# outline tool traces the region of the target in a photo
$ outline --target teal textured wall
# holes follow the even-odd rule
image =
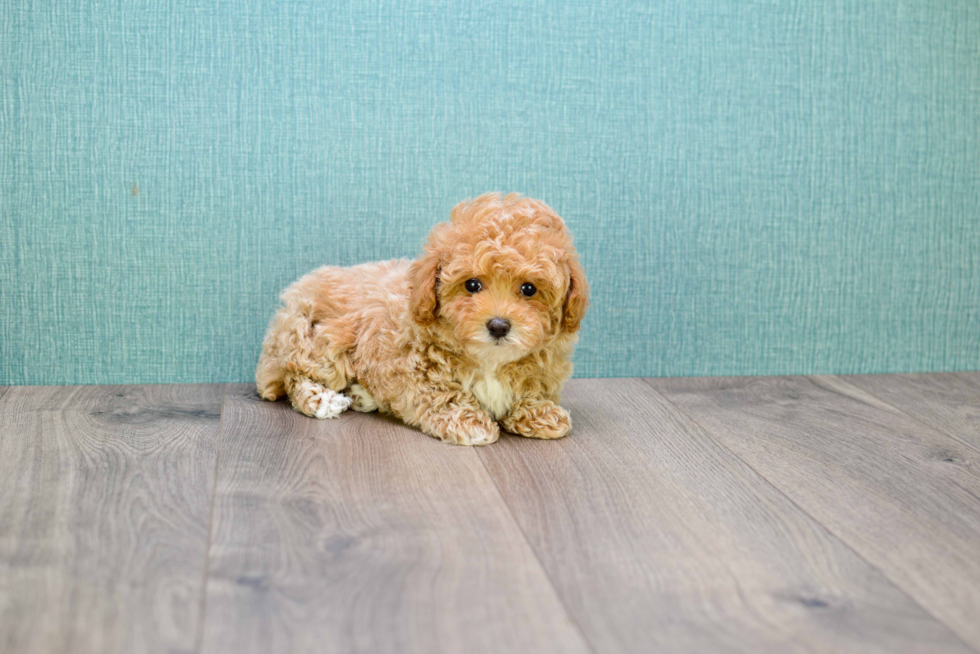
[[[454,202],[487,190],[519,190],[553,204],[574,230],[595,293],[577,357],[577,374],[591,376],[913,371],[980,368],[980,6],[975,0],[753,1],[738,0],[481,2],[400,2],[148,0],[9,0],[0,4],[0,384],[250,380],[262,335],[281,288],[314,266],[414,255],[431,225],[445,218]]]

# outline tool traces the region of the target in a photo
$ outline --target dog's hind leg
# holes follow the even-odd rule
[[[325,338],[321,337],[313,349],[293,352],[285,365],[286,372],[283,378],[283,387],[295,409],[306,415],[318,418],[336,418],[351,406],[352,399],[342,394],[349,384],[348,358],[342,354],[339,359],[333,359],[331,349]]]
[[[286,380],[286,386],[289,398],[293,407],[303,414],[321,419],[337,418],[350,407],[352,400],[347,396],[323,386],[307,377],[287,375]]]
[[[258,393],[264,400],[275,401],[285,396],[286,392],[284,381],[284,371],[280,361],[264,349],[260,356],[256,372],[256,384]]]
[[[361,384],[354,383],[347,392],[352,399],[352,403],[351,408],[356,411],[361,412],[372,412],[378,410],[378,405],[376,401]]]
[[[304,410],[298,407],[308,405],[305,400],[297,402],[293,395],[301,394],[305,396],[310,394],[305,380],[337,393],[347,388],[353,375],[352,367],[346,352],[346,343],[340,341],[345,334],[326,328],[336,326],[322,323],[315,319],[312,302],[289,303],[277,313],[266,335],[256,372],[257,390],[262,398],[273,401],[288,394],[299,410],[308,415],[316,415],[316,409]]]

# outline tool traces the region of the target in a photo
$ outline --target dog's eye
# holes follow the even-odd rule
[[[521,287],[521,292],[524,296],[529,297],[533,296],[537,291],[536,287],[533,284],[525,282]]]
[[[482,288],[481,282],[477,279],[473,278],[466,281],[465,286],[466,290],[470,293],[475,293],[479,292]]]

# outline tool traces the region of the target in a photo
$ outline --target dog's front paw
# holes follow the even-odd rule
[[[499,428],[496,424],[489,426],[475,426],[463,433],[459,439],[460,440],[454,441],[458,444],[475,446],[492,444],[499,439]]]
[[[471,411],[460,411],[440,415],[424,426],[424,430],[431,435],[450,443],[461,445],[488,445],[498,440],[500,431],[498,425],[487,416]]]
[[[522,402],[507,416],[501,420],[502,426],[508,431],[522,436],[543,439],[556,439],[564,437],[569,431],[571,427],[571,420],[567,411],[560,406],[546,400],[531,402]]]

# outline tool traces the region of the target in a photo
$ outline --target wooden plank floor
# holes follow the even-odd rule
[[[485,449],[447,446],[382,416],[347,413],[338,421],[311,421],[280,403],[262,403],[249,386],[0,387],[0,652],[582,652],[980,652],[980,373],[931,375],[572,381],[563,400],[576,423],[571,437],[550,443],[507,436]]]

